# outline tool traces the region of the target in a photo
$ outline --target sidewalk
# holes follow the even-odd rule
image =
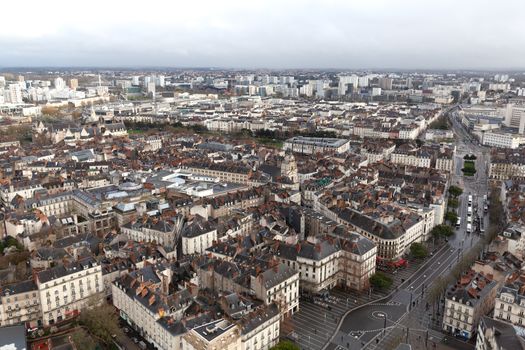
[[[286,319],[281,326],[281,334],[285,337],[287,336],[297,343],[302,349],[311,349],[313,350],[322,349],[335,332],[341,318],[347,311],[370,302],[384,298],[406,281],[423,265],[425,261],[416,260],[409,262],[408,267],[398,269],[396,273],[388,272],[384,273],[393,279],[393,286],[389,290],[383,291],[372,291],[370,295],[367,291],[359,292],[351,290],[346,290],[336,287],[330,291],[330,298],[329,302],[323,304],[301,298],[300,303],[300,310],[294,314],[291,318]]]

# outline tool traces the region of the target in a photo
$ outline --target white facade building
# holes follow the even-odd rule
[[[36,282],[39,292],[44,325],[49,325],[74,316],[82,309],[88,306],[88,302],[93,298],[100,300],[99,296],[104,292],[104,289],[101,266],[92,258],[88,258],[71,264],[67,266],[60,266],[39,272],[36,276]]]
[[[482,134],[482,138],[481,143],[486,146],[515,149],[519,147],[523,142],[523,136],[516,134],[504,132],[486,132]]]

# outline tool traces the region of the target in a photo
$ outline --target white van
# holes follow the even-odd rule
[[[468,222],[466,232],[469,233],[473,232],[472,231],[472,225],[469,223]]]

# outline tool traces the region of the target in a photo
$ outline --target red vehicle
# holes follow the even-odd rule
[[[378,257],[376,263],[378,267],[384,267],[382,268],[392,269],[405,268],[409,265],[407,260],[402,258],[395,261],[387,261],[383,259],[379,258]]]

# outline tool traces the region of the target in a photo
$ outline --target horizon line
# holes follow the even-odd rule
[[[465,72],[513,72],[517,73],[521,72],[525,74],[525,67],[508,67],[504,68],[500,67],[470,68],[424,68],[420,67],[410,68],[380,67],[370,67],[366,68],[362,67],[357,68],[341,67],[283,67],[279,68],[261,67],[231,67],[209,66],[194,66],[144,65],[128,65],[116,66],[110,65],[106,66],[100,65],[49,65],[33,66],[29,65],[9,66],[0,66],[0,71],[18,70],[25,69],[56,69],[60,70],[67,69],[81,69],[104,70],[138,70],[142,69],[161,70],[207,70],[240,71],[246,70],[253,71],[311,71],[388,71],[392,72],[401,71],[407,71],[411,72],[420,71]]]

